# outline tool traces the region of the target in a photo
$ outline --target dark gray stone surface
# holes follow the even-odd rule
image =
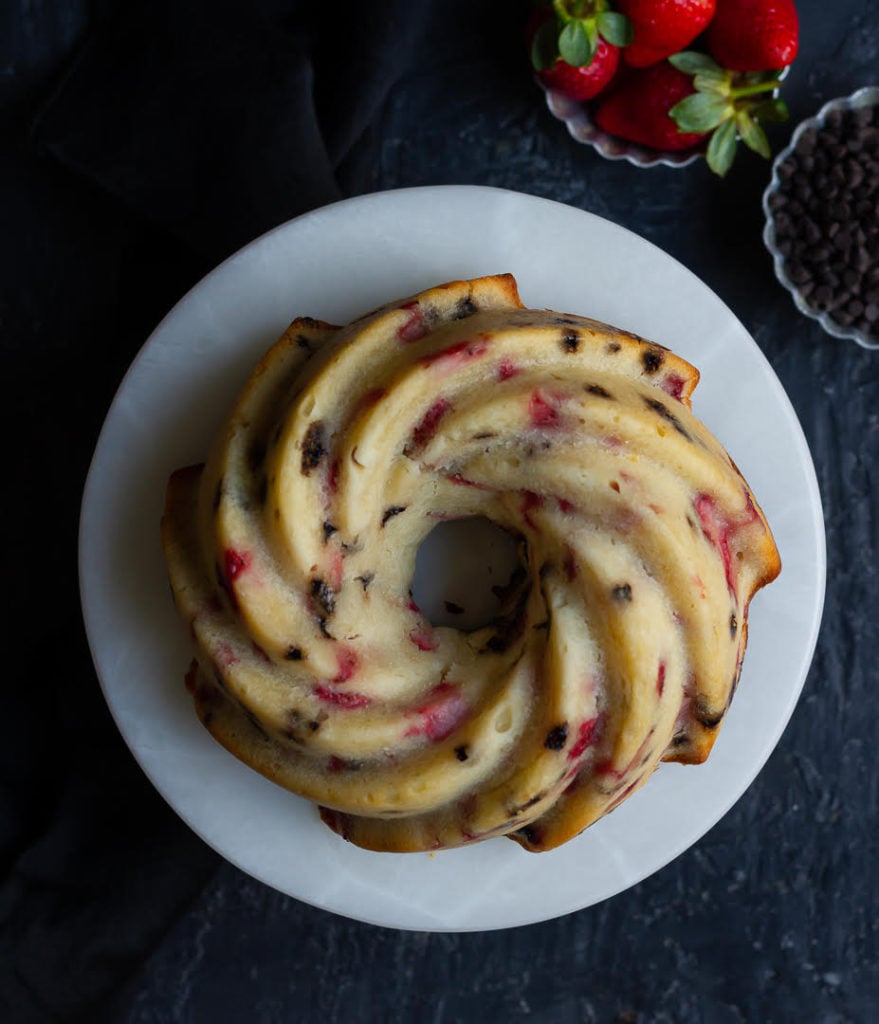
[[[146,171],[128,193],[104,157],[89,159],[89,132],[115,137],[111,119],[77,120],[75,56],[87,51],[114,4],[37,5],[20,1],[4,9],[0,163],[3,275],[0,314],[5,368],[4,423],[17,501],[4,503],[6,586],[14,617],[9,641],[27,653],[6,676],[0,802],[0,1018],[14,1022],[86,1019],[151,1024],[206,1021],[533,1021],[695,1024],[818,1022],[868,1024],[879,1019],[879,477],[879,354],[831,338],[795,311],[762,246],[760,200],[770,169],[755,156],[741,155],[727,181],[716,181],[705,168],[641,170],[608,161],[573,141],[549,115],[520,58],[519,8],[458,1],[429,3],[393,8],[387,24],[408,41],[397,72],[367,96],[357,126],[336,130],[330,144],[338,194],[444,182],[492,184],[558,199],[632,228],[689,266],[731,306],[766,353],[796,408],[813,453],[825,507],[829,570],[826,610],[817,652],[800,704],[774,755],[745,796],[703,840],[659,873],[608,902],[558,920],[498,933],[451,935],[395,932],[331,916],[276,893],[219,860],[165,806],[132,763],[102,704],[77,615],[76,520],[82,482],[101,421],[123,371],[158,319],[233,243],[222,231],[209,249],[149,205],[158,185]],[[785,88],[793,122],[772,132],[780,149],[795,123],[828,100],[879,80],[879,24],[871,0],[801,1],[802,49]],[[341,92],[324,89],[324,120]],[[264,3],[267,19],[286,5]]]

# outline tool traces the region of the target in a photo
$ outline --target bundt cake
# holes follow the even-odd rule
[[[376,851],[445,849],[505,834],[533,852],[553,848],[581,832],[646,782],[661,760],[696,763],[707,757],[736,687],[746,643],[748,602],[781,568],[773,537],[754,496],[722,446],[689,410],[698,371],[660,345],[581,316],[523,308],[513,277],[504,275],[446,284],[371,312],[342,328],[309,318],[297,319],[259,363],[204,464],[176,471],[168,486],[162,536],[176,606],[192,633],[195,657],[186,679],[202,722],[227,749],[262,774],[319,805],[323,820],[347,840]],[[411,586],[418,547],[439,521],[485,516],[517,539],[522,564],[501,591],[498,618],[471,632],[431,623],[412,599]]]

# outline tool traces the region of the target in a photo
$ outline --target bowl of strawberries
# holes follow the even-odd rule
[[[799,48],[799,23],[793,0],[554,0],[542,3],[529,21],[527,32],[532,64],[552,114],[565,123],[573,139],[592,146],[607,159],[622,159],[640,167],[660,165],[682,167],[704,158],[713,172],[723,177],[733,162],[739,142],[766,158],[771,156],[764,125],[787,119],[787,108],[778,91]]]

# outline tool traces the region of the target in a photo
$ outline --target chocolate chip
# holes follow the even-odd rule
[[[731,637],[735,638],[737,634],[737,630],[738,626],[737,619],[735,613],[731,613],[729,621],[729,629]]]
[[[876,193],[879,181],[879,136],[871,110],[837,111],[828,116],[822,129],[804,132],[793,151],[779,167],[779,188],[770,205],[775,214],[775,243],[785,258],[785,273],[811,308],[817,312],[826,312],[842,327],[853,325],[869,336],[879,335],[863,318],[863,308],[871,302],[865,295],[870,285],[865,276],[876,263],[877,252],[870,249],[877,230]]]
[[[617,342],[610,342],[605,346],[605,351],[609,354],[615,354],[619,352],[622,346]]]
[[[308,476],[311,471],[317,467],[326,454],[324,426],[320,420],[312,422],[307,429],[302,445],[301,473]]]
[[[384,512],[381,521],[381,525],[383,528],[388,521],[406,510],[407,506],[389,506]]]
[[[579,349],[580,343],[580,339],[579,334],[575,331],[569,331],[562,335],[561,343],[564,350],[569,353],[574,353]]]
[[[612,588],[612,595],[615,601],[622,603],[629,603],[633,601],[632,590],[632,586],[628,583],[618,585]]]
[[[333,614],[335,607],[335,593],[323,579],[316,577],[311,580],[311,597],[317,607],[323,612],[325,616],[329,616]]]
[[[323,527],[324,543],[337,531],[337,527],[330,521],[323,521]]]
[[[470,296],[462,299],[457,303],[453,317],[455,320],[463,319],[473,315],[478,312],[478,307]]]
[[[692,438],[688,431],[684,428],[679,419],[675,414],[671,412],[665,404],[659,400],[654,398],[644,398],[645,404],[667,422],[682,436],[692,442]]]
[[[587,393],[609,400],[614,400],[612,395],[603,387],[600,385],[592,383],[584,386]]]
[[[469,756],[468,748],[466,745],[462,745],[455,748],[454,752],[456,757],[458,761],[462,762],[467,761]]]
[[[303,660],[304,656],[302,649],[300,647],[291,645],[284,653],[284,659],[290,661],[299,661]]]
[[[374,578],[375,573],[369,572],[355,578],[355,581],[361,582],[364,593],[365,592]]]
[[[545,748],[556,751],[563,749],[567,741],[568,727],[567,723],[563,723],[550,730],[546,737],[544,744]]]
[[[533,825],[528,825],[518,830],[516,834],[522,836],[530,845],[535,846],[541,845],[542,839],[538,830]]]
[[[648,374],[653,374],[659,370],[664,360],[664,354],[662,350],[656,347],[651,347],[642,352],[642,360],[645,370]]]

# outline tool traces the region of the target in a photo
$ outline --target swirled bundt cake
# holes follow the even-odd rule
[[[377,851],[442,849],[506,834],[531,851],[551,849],[581,832],[642,785],[661,761],[700,762],[708,755],[740,675],[750,598],[781,569],[765,516],[724,448],[689,411],[698,371],[657,344],[584,317],[523,308],[511,275],[448,283],[383,307],[341,328],[308,318],[297,319],[258,365],[204,465],[178,470],[169,483],[162,535],[176,604],[194,637],[195,656],[187,681],[203,724],[230,751],[264,775],[319,805],[324,822],[355,844]],[[431,625],[410,593],[417,549],[439,520],[485,516],[517,537],[523,567],[509,580],[498,619],[472,632]]]

